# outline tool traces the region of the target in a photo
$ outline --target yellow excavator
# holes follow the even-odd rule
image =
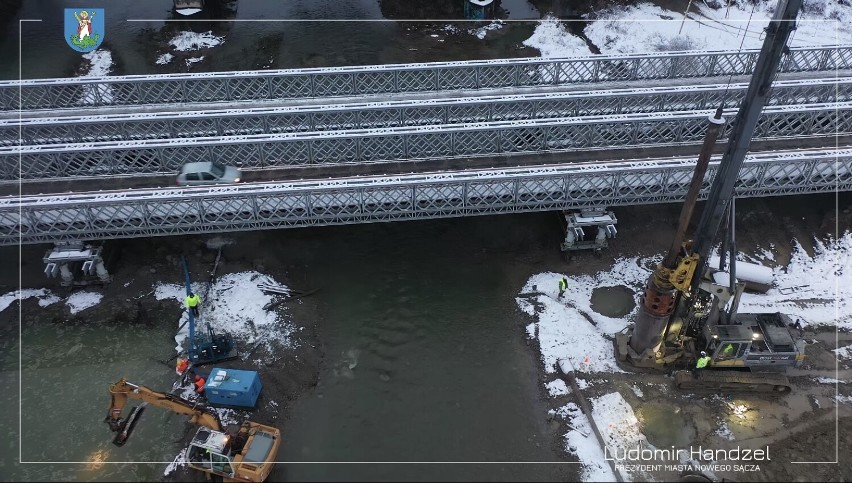
[[[190,422],[200,427],[191,441],[187,455],[187,464],[192,468],[221,478],[226,482],[263,482],[268,476],[276,460],[281,441],[280,431],[276,428],[249,421],[244,422],[235,434],[230,434],[224,430],[217,413],[212,409],[176,395],[154,391],[146,387],[134,384],[123,378],[109,387],[111,401],[106,421],[113,432],[117,433],[113,443],[121,447],[125,444],[144,409],[145,403],[190,416]],[[129,398],[142,401],[143,405],[133,409],[126,419],[120,416]]]

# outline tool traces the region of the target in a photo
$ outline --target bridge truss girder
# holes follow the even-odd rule
[[[736,83],[729,85],[699,85],[501,95],[376,102],[352,102],[334,105],[305,105],[278,107],[212,109],[193,111],[63,116],[0,120],[0,146],[63,144],[116,141],[290,133],[505,121],[604,115],[711,110],[723,104],[732,109],[739,107],[748,84]],[[767,105],[801,105],[852,101],[852,77],[780,81],[773,84]]]
[[[186,74],[115,76],[97,78],[45,79],[0,82],[0,111],[71,108],[126,105],[203,103],[350,96],[477,89],[568,85],[582,83],[688,78],[751,74],[758,55],[758,50],[708,52],[666,52],[650,54],[600,55],[581,58],[545,59],[537,58],[328,68]],[[814,48],[792,48],[779,67],[780,72],[833,71],[852,68],[852,46],[825,46]]]
[[[707,110],[674,113],[634,114],[451,125],[421,126],[381,129],[186,139],[175,139],[0,148],[0,179],[8,181],[141,174],[174,174],[186,162],[215,160],[227,164],[235,164],[244,169],[280,168],[300,166],[331,166],[361,163],[393,162],[411,160],[458,158],[509,154],[652,146],[699,144],[705,135]],[[776,106],[764,110],[755,133],[755,139],[795,138],[805,136],[832,136],[852,133],[852,103]],[[720,135],[720,141],[725,140],[733,125],[727,124]],[[736,110],[726,110],[726,115],[732,118]]]
[[[664,160],[547,166],[540,167],[329,180],[203,188],[109,192],[0,199],[0,245],[45,243],[68,240],[91,240],[242,231],[282,228],[558,210],[591,206],[615,206],[683,201],[695,166],[691,158]],[[748,156],[735,191],[738,197],[757,197],[852,190],[852,149],[797,152],[771,152]],[[708,170],[701,196],[705,197],[719,164],[716,157]]]

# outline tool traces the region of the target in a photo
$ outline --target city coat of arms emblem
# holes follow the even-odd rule
[[[75,50],[81,52],[90,52],[98,48],[103,41],[105,32],[104,9],[65,9],[65,26],[64,31],[65,39],[69,46]]]

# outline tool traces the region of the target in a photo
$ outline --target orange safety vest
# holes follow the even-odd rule
[[[176,370],[178,374],[182,374],[187,370],[189,363],[187,359],[178,359],[176,366]]]

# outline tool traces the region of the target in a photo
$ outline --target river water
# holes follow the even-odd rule
[[[527,0],[502,0],[503,18],[531,21],[510,24],[491,34],[488,42],[470,42],[448,39],[441,19],[463,19],[462,0],[439,0],[414,4],[401,0],[312,0],[294,2],[269,2],[265,0],[207,0],[208,9],[190,19],[174,12],[172,0],[147,0],[143,2],[121,1],[104,4],[106,21],[103,47],[111,52],[114,64],[112,74],[150,74],[172,72],[192,72],[378,64],[522,56],[537,54],[520,50],[520,42],[529,37],[540,14]],[[0,48],[6,60],[0,63],[0,79],[18,79],[18,53],[20,48],[22,78],[52,78],[72,76],[82,63],[81,54],[71,49],[63,38],[64,8],[91,8],[93,4],[83,1],[42,0],[23,2],[16,14],[0,20],[6,27],[0,38]],[[178,52],[168,43],[180,31],[209,32],[225,39],[221,45],[202,51]],[[156,60],[167,52],[177,57],[168,65],[157,65]],[[434,24],[392,21],[395,19],[436,19]],[[187,64],[186,60],[204,55],[203,62]],[[456,25],[463,28],[483,26],[476,22]]]
[[[239,235],[244,242],[279,254],[266,264],[305,264],[310,285],[328,287],[313,297],[321,313],[316,327],[325,355],[316,390],[295,402],[282,428],[285,438],[279,459],[298,463],[284,465],[273,476],[290,480],[560,480],[576,478],[575,466],[565,462],[547,422],[545,395],[539,384],[537,355],[524,341],[524,321],[517,312],[513,296],[533,270],[516,259],[532,248],[550,253],[557,263],[558,224],[551,214],[540,214],[310,229]],[[108,403],[107,386],[123,376],[156,389],[168,390],[175,376],[159,362],[171,356],[173,321],[120,325],[91,316],[81,318],[41,317],[30,299],[18,341],[16,303],[2,313],[0,385],[8,389],[0,393],[0,431],[7,435],[0,458],[0,481],[150,481],[160,479],[165,465],[178,453],[187,428],[184,417],[154,408],[148,409],[127,445],[117,449],[103,420]],[[275,8],[260,0],[218,3],[197,22],[173,22],[172,0],[107,4],[106,46],[113,54],[116,74],[145,74],[173,71],[154,65],[155,58],[168,49],[167,40],[179,30],[210,31],[227,39],[206,62],[193,66],[193,72],[261,68],[265,62],[279,68],[402,62],[421,50],[400,45],[433,38],[431,32],[411,38],[412,25],[385,21],[386,17],[413,18],[406,2],[367,0],[276,2]],[[23,78],[68,77],[80,66],[80,55],[66,46],[62,34],[63,8],[92,8],[87,2],[24,1],[0,39],[3,52],[17,52],[20,32]],[[512,56],[508,49],[533,31],[532,21],[489,46],[488,57]],[[538,19],[538,11],[523,0],[503,0],[510,18]],[[430,3],[425,13],[432,18],[459,18],[460,5],[446,1]],[[443,51],[433,47],[429,61],[476,57],[477,53],[451,46]],[[211,20],[277,19],[358,19],[348,22],[226,22]],[[18,62],[0,62],[0,78],[18,78]],[[143,256],[155,257],[156,238]],[[4,258],[16,259],[12,250],[4,249]],[[35,260],[23,270],[37,270]],[[42,19],[19,24],[18,19]]]
[[[278,424],[285,438],[278,460],[300,462],[278,466],[271,481],[433,480],[550,481],[576,478],[576,466],[565,462],[558,437],[548,425],[546,394],[539,382],[537,352],[525,343],[525,318],[516,310],[514,296],[526,279],[543,265],[558,264],[559,225],[552,213],[273,231],[235,235],[226,256],[257,258],[270,268],[303,265],[308,278],[297,282],[322,289],[311,300],[320,308],[316,331],[325,355],[316,387],[288,407],[289,419]],[[39,316],[31,298],[22,326],[23,346],[17,345],[13,331],[5,330],[0,349],[3,353],[0,385],[17,387],[18,347],[22,347],[22,458],[35,464],[17,465],[18,437],[6,440],[0,478],[4,481],[147,481],[159,479],[166,464],[179,452],[186,429],[185,417],[149,407],[126,447],[114,448],[104,418],[108,402],[107,386],[123,376],[156,389],[169,389],[175,375],[156,361],[170,356],[174,322],[158,320],[150,324],[115,324],[90,315],[76,322]],[[3,391],[0,428],[17,436],[17,391]],[[9,326],[17,316],[14,305],[2,313]],[[149,253],[137,254],[147,260],[155,259],[156,238]],[[110,464],[47,464],[104,460]],[[152,464],[111,464],[124,461],[156,462]]]

